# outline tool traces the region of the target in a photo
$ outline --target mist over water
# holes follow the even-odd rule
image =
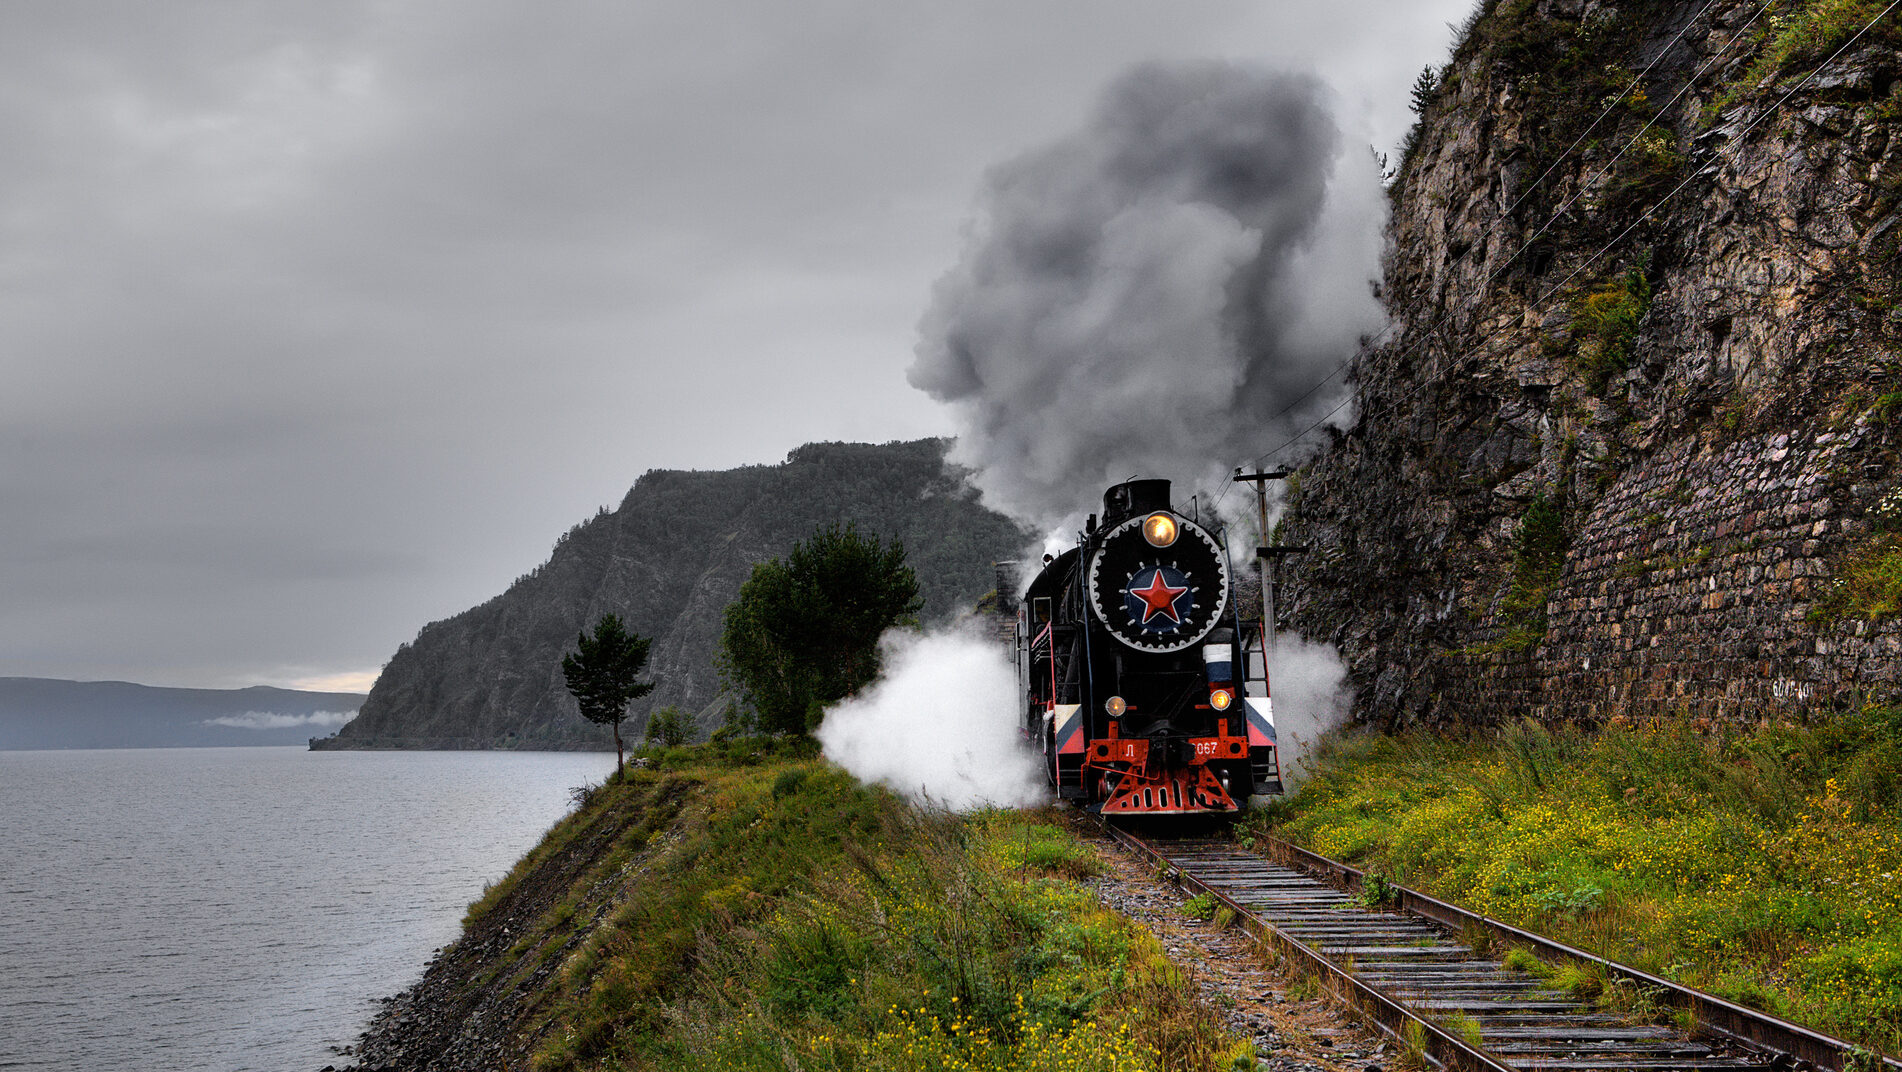
[[[816,734],[826,756],[864,781],[881,783],[911,798],[961,811],[984,806],[1026,806],[1049,800],[1038,756],[1023,741],[1017,725],[1021,702],[1013,664],[1003,644],[966,624],[926,633],[894,630],[881,641],[886,669],[884,677],[861,693],[828,710]]]
[[[1083,130],[995,169],[980,197],[978,215],[961,261],[937,286],[909,375],[912,384],[955,407],[962,426],[953,459],[969,467],[988,504],[1047,532],[1093,508],[1105,487],[1136,474],[1210,487],[1233,466],[1306,427],[1341,403],[1346,386],[1338,379],[1303,399],[1384,322],[1370,285],[1378,275],[1386,204],[1371,155],[1350,149],[1332,114],[1328,93],[1318,80],[1233,63],[1138,67],[1111,86]]]

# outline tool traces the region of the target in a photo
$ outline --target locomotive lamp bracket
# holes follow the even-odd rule
[[[1309,547],[1305,545],[1293,545],[1279,544],[1268,546],[1259,546],[1256,550],[1256,557],[1265,560],[1272,560],[1286,555],[1307,553]]]
[[[1280,561],[1288,556],[1306,553],[1310,549],[1305,545],[1276,544],[1256,547],[1256,557],[1262,568],[1264,636],[1265,646],[1272,651],[1275,646],[1276,595],[1279,584]]]

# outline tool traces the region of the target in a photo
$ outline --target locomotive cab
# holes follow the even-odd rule
[[[1044,751],[1046,774],[1060,795],[1112,814],[1236,813],[1252,794],[1280,791],[1266,679],[1260,654],[1260,624],[1243,621],[1235,609],[1227,550],[1212,532],[1172,507],[1168,480],[1148,479],[1117,484],[1105,493],[1102,522],[1092,516],[1078,546],[1056,557],[1031,581],[1019,605],[1017,656],[1025,705],[1024,730]]]

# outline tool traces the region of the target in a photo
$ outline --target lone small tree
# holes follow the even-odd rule
[[[622,769],[624,751],[619,729],[630,702],[649,693],[655,685],[636,681],[648,658],[650,639],[628,632],[617,614],[606,614],[597,623],[592,637],[583,631],[578,638],[578,650],[563,657],[562,668],[568,689],[574,696],[582,715],[591,721],[612,726],[617,750],[617,775]]]
[[[759,728],[770,733],[801,735],[816,729],[826,705],[846,697],[876,679],[880,670],[878,640],[886,629],[912,619],[922,605],[914,571],[905,565],[903,545],[895,540],[887,546],[849,526],[824,528],[793,548],[786,560],[759,563],[726,612],[719,661],[723,674],[758,715]]]

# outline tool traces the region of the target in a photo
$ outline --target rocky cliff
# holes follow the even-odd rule
[[[635,706],[623,732],[639,736],[649,710],[669,704],[702,714],[702,727],[717,724],[719,683],[712,659],[726,607],[757,562],[785,554],[823,524],[853,522],[863,534],[902,539],[925,599],[924,617],[943,618],[970,607],[996,583],[992,563],[1018,555],[1029,539],[1007,520],[979,506],[960,478],[945,469],[943,441],[880,444],[811,444],[794,451],[784,464],[715,472],[651,471],[638,481],[615,511],[604,511],[562,536],[549,560],[490,601],[446,620],[428,624],[388,662],[356,718],[331,738],[311,742],[314,748],[612,748],[608,729],[582,720],[565,688],[559,663],[582,629],[610,611],[653,640],[646,677],[658,687]]]
[[[1902,442],[1902,288],[1898,282],[1902,181],[1901,8],[1859,0],[1503,1],[1482,5],[1450,60],[1415,92],[1422,117],[1397,168],[1385,288],[1392,332],[1353,366],[1357,423],[1296,473],[1281,537],[1310,546],[1283,605],[1295,629],[1337,643],[1349,660],[1360,718],[1390,722],[1666,715],[1756,718],[1897,697],[1902,674],[1902,535],[1897,446]]]

